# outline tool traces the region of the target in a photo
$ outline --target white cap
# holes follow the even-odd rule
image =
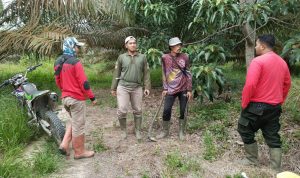
[[[182,44],[181,40],[177,37],[173,37],[175,38],[171,38],[169,41],[169,46],[174,46],[180,44]]]
[[[125,43],[126,45],[128,41],[131,40],[135,40],[136,42],[136,38],[132,36],[128,36],[127,38],[126,36]]]

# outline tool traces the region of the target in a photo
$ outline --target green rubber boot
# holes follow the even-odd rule
[[[166,138],[169,134],[170,125],[170,121],[163,121],[163,125],[162,132],[157,136],[157,140],[158,139]]]
[[[182,142],[185,138],[185,129],[186,123],[185,119],[179,119],[179,138]]]
[[[270,157],[270,164],[271,168],[277,172],[280,172],[281,170],[281,165],[282,149],[280,148],[271,148],[269,149]]]
[[[121,137],[123,140],[127,138],[127,131],[126,118],[120,118],[119,120],[120,126],[122,133],[121,132]]]
[[[249,144],[244,144],[245,154],[246,158],[242,160],[239,161],[239,163],[247,166],[252,165],[257,166],[258,164],[258,147],[256,141],[255,143]]]
[[[135,126],[135,134],[138,141],[139,142],[140,142],[142,138],[141,133],[142,118],[142,117],[135,116],[134,118]]]

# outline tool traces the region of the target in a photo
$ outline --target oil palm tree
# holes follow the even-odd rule
[[[7,56],[13,54],[34,53],[40,56],[48,56],[56,54],[60,51],[61,43],[62,39],[67,36],[74,35],[85,40],[90,46],[120,47],[120,42],[127,34],[142,33],[147,33],[146,29],[129,26],[132,24],[126,12],[123,10],[122,5],[119,0],[38,0],[14,0],[1,12],[0,23],[1,30],[0,33],[0,61]]]

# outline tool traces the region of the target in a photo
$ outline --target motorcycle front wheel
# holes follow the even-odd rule
[[[45,116],[48,121],[50,125],[50,129],[52,136],[57,144],[60,145],[61,141],[62,142],[65,132],[65,128],[62,123],[62,122],[55,113],[51,111],[47,111],[45,114]]]

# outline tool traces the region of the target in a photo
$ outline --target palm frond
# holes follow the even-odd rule
[[[17,30],[3,31],[0,32],[0,43],[2,44],[0,47],[0,61],[9,55],[19,53],[17,54],[31,53],[35,53],[41,56],[50,56],[59,53],[61,50],[61,41],[67,36],[73,35],[69,28],[65,26],[59,26],[56,24],[52,24],[45,26],[26,26],[22,28]]]

